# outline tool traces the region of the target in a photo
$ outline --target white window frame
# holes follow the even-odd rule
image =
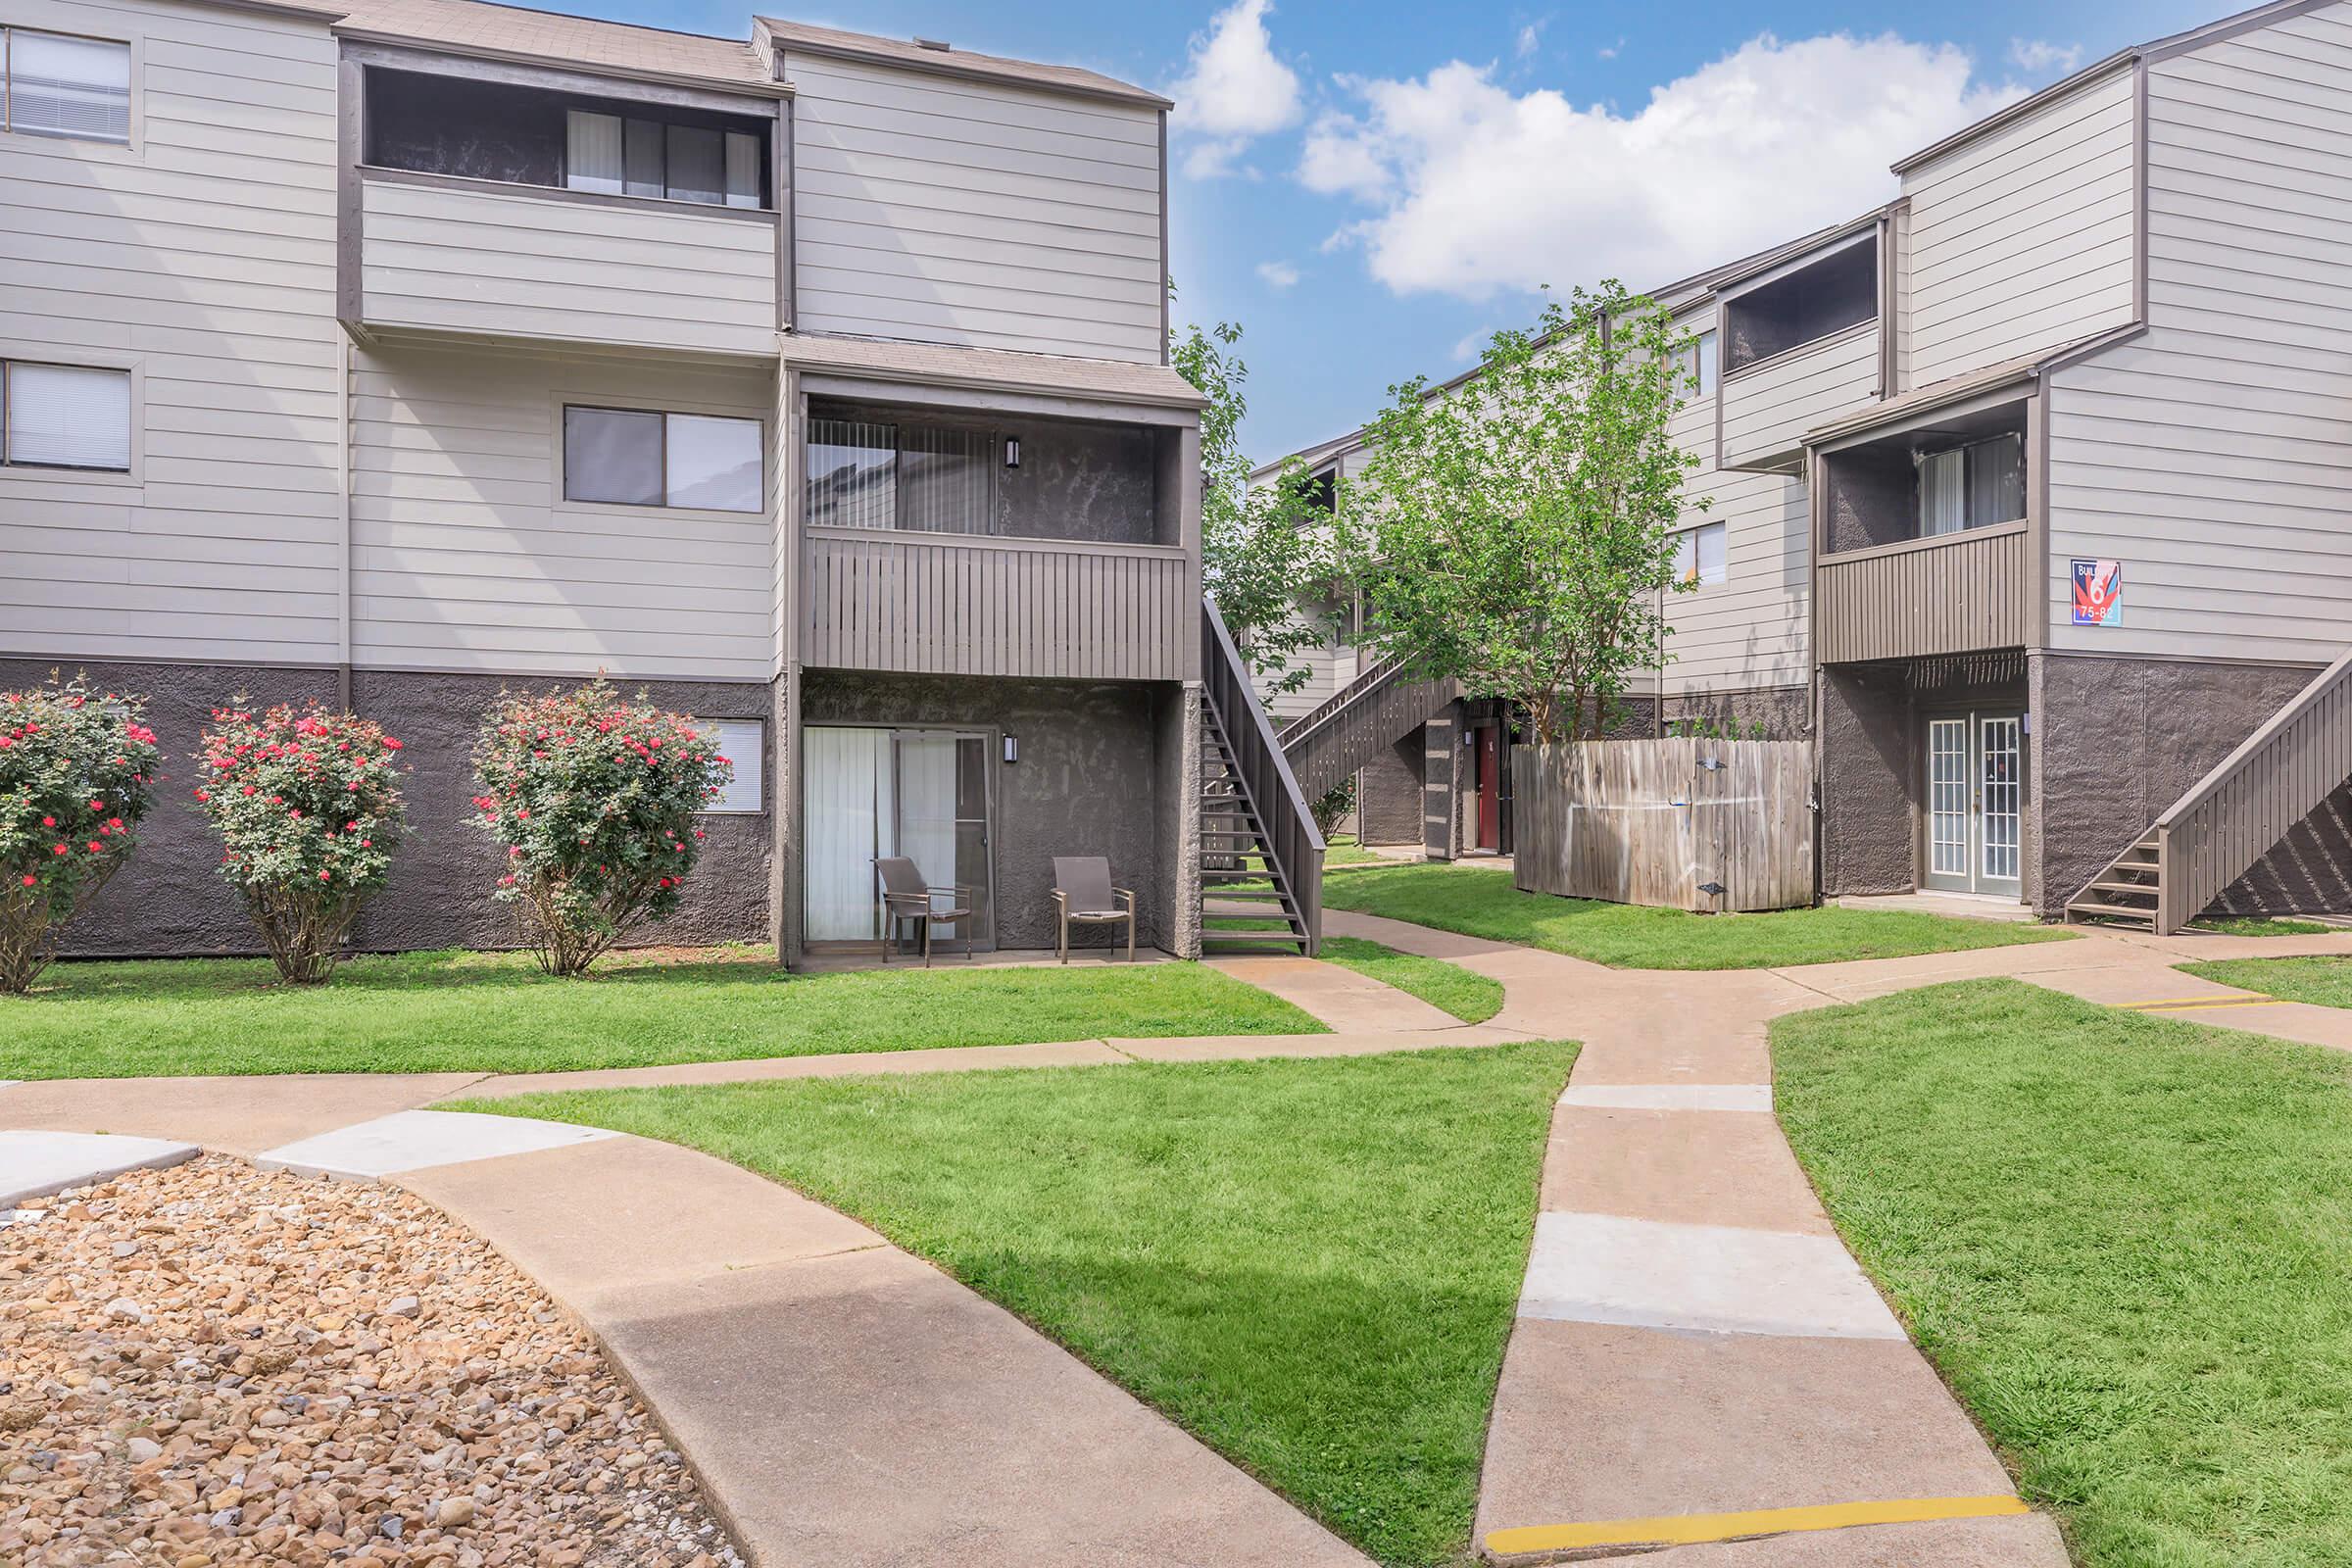
[[[0,133],[12,147],[24,150],[45,148],[57,154],[80,157],[135,157],[143,146],[143,38],[79,33],[67,28],[0,22]],[[13,35],[20,31],[121,47],[128,52],[126,140],[120,142],[99,138],[71,136],[47,131],[20,131],[13,128]]]
[[[553,451],[557,476],[556,505],[560,510],[668,514],[732,521],[766,517],[773,511],[776,457],[770,420],[752,409],[680,403],[650,407],[597,392],[557,392],[553,398]],[[570,496],[566,440],[568,412],[573,409],[618,414],[656,416],[663,420],[662,448],[666,466],[668,417],[674,416],[738,420],[758,426],[761,461],[760,503],[752,509],[672,506],[667,502],[668,488],[666,470],[662,477],[663,502],[646,503],[578,499]]]
[[[749,753],[754,773],[752,783],[755,800],[752,805],[728,805],[722,801],[704,806],[697,814],[710,815],[756,816],[766,812],[765,767],[767,737],[767,720],[755,717],[716,717],[706,721],[712,744],[736,765],[736,783],[742,783],[745,766],[745,752]],[[748,728],[754,733],[750,747],[741,747],[726,742],[725,733],[729,727]]]
[[[143,366],[140,361],[109,356],[94,356],[78,351],[65,355],[32,346],[20,351],[0,341],[0,483],[57,485],[139,486],[143,481],[144,413]],[[7,460],[7,422],[11,413],[5,406],[8,394],[6,368],[10,363],[114,372],[127,376],[127,467],[120,469],[73,467],[12,463]]]
[[[1721,377],[1720,339],[1717,326],[1710,326],[1690,332],[1692,342],[1689,348],[1678,352],[1676,359],[1685,378],[1678,390],[1689,402],[1695,403],[1711,399],[1716,395]],[[1714,350],[1712,356],[1702,351],[1710,344]]]
[[[1684,527],[1675,531],[1676,553],[1675,576],[1677,583],[1694,581],[1697,587],[1721,586],[1729,580],[1728,524],[1722,520],[1710,520]],[[1722,564],[1717,575],[1711,578],[1703,575],[1703,565],[1700,550],[1700,539],[1710,530],[1715,530],[1723,541]],[[1687,543],[1690,554],[1690,571],[1698,575],[1687,578],[1682,560]]]

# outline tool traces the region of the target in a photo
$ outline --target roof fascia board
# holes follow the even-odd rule
[[[943,51],[937,60],[910,58],[895,51],[868,49],[828,41],[812,42],[778,34],[773,36],[773,46],[779,59],[799,54],[918,73],[1053,95],[1077,97],[1141,109],[1173,110],[1173,101],[1141,88],[1102,86],[1039,79],[959,63],[951,51]]]
[[[1890,165],[1891,172],[1900,177],[1978,140],[1995,130],[2014,123],[2138,60],[2142,52],[2137,46],[2121,50]]]
[[[800,385],[808,395],[906,407],[1190,428],[1198,423],[1197,410],[1178,403],[1140,400],[1131,394],[1085,395],[1068,389],[1047,391],[955,386],[938,380],[879,379],[864,372],[814,368],[799,370]]]
[[[652,71],[631,71],[568,57],[564,59],[429,40],[337,24],[332,31],[362,63],[431,74],[502,81],[512,84],[626,97],[630,83],[659,88],[673,96],[635,95],[653,101],[691,104],[729,113],[771,113],[774,101],[793,96],[789,83],[719,83],[708,78]]]
[[[1874,214],[1825,242],[1756,270],[1718,282],[1714,290],[1717,301],[1727,302],[1791,275],[1818,263],[1876,240],[1882,216]]]
[[[1829,454],[1912,431],[1946,419],[2015,403],[2029,395],[2038,379],[2039,371],[2029,366],[1996,382],[1973,388],[1961,388],[1950,397],[1909,407],[1881,422],[1848,422],[1845,428],[1806,443],[1815,451]]]

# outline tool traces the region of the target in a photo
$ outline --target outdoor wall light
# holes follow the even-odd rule
[[[1009,469],[1016,469],[1020,466],[1021,455],[1020,439],[1016,437],[1006,437],[1004,445],[1004,466]]]
[[[1018,742],[1015,736],[1007,734],[1003,737],[1003,760],[1006,764],[1018,763]]]

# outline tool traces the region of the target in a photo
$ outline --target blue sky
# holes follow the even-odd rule
[[[1635,288],[1653,286],[1865,210],[1892,193],[1889,161],[2115,48],[2213,20],[2228,0],[1985,0],[1958,9],[1851,0],[1789,0],[1768,5],[1641,0],[1450,7],[1407,0],[1232,0],[1152,6],[1051,0],[1004,8],[955,0],[883,0],[779,11],[798,20],[1095,68],[1177,97],[1170,198],[1179,319],[1236,319],[1246,328],[1251,455],[1263,461],[1360,424],[1406,376],[1454,374],[1494,326],[1529,318],[1542,281],[1560,287],[1617,274]],[[560,0],[553,8],[740,37],[748,13],[718,0]]]

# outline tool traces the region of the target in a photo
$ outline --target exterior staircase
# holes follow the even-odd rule
[[[2321,673],[2182,796],[2065,906],[2068,923],[2099,921],[2172,935],[2201,915],[2222,893],[2256,864],[2301,821],[2352,777],[2352,650]]]
[[[1364,671],[1316,708],[1285,727],[1280,736],[1282,749],[1308,802],[1316,801],[1446,708],[1459,695],[1459,682],[1449,679],[1408,678],[1400,662],[1391,659]]]
[[[1198,799],[1199,865],[1203,900],[1202,946],[1203,953],[1287,952],[1311,956],[1319,950],[1324,841],[1252,686],[1249,672],[1213,604],[1204,599],[1202,710]]]

